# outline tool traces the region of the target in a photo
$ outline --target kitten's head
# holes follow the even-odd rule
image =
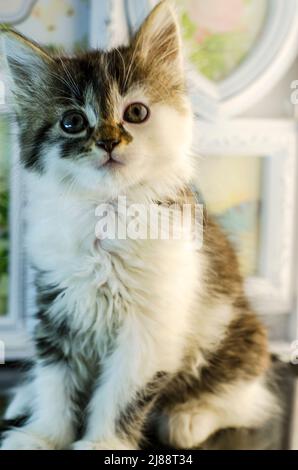
[[[72,57],[58,57],[50,55],[35,44],[14,32],[5,32],[4,37],[7,61],[12,79],[19,124],[22,161],[27,169],[61,180],[65,184],[91,192],[96,192],[107,199],[128,192],[133,188],[146,188],[154,194],[166,193],[167,189],[184,182],[189,175],[190,167],[188,153],[191,141],[192,120],[190,108],[185,89],[179,29],[175,15],[167,2],[163,1],[151,13],[128,46],[106,52],[94,51]]]

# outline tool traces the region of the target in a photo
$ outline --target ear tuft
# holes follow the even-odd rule
[[[53,59],[40,47],[20,34],[7,28],[2,27],[0,33],[2,42],[2,46],[8,69],[10,75],[15,88],[19,88],[21,89],[39,80],[46,69]]]
[[[139,51],[144,60],[149,60],[160,65],[166,64],[174,65],[182,71],[182,43],[179,23],[176,12],[169,0],[163,0],[155,7],[146,19],[137,33],[133,40],[133,44]]]

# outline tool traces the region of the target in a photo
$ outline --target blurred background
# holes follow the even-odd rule
[[[250,300],[268,327],[272,350],[295,370],[298,366],[298,288],[297,270],[298,248],[297,225],[297,175],[298,61],[298,0],[172,0],[177,7],[183,33],[188,82],[196,120],[193,152],[197,162],[196,182],[202,191],[208,208],[223,226],[236,249]],[[27,197],[22,182],[22,172],[18,163],[18,148],[13,125],[10,119],[11,109],[7,98],[3,68],[0,60],[0,353],[4,349],[6,366],[0,366],[0,383],[14,383],[16,374],[8,366],[27,359],[32,351],[29,336],[34,299],[30,270],[27,264],[22,242],[25,226],[21,211]],[[52,50],[61,49],[71,52],[92,47],[113,47],[127,41],[157,1],[151,0],[0,0],[0,23],[8,24]],[[297,390],[294,376],[286,375],[287,388],[283,399],[288,405],[287,417],[278,446],[297,447]]]

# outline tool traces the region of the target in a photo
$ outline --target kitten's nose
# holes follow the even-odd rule
[[[96,145],[104,150],[108,153],[112,153],[112,152],[116,146],[120,144],[120,140],[116,139],[103,139],[105,140],[100,140],[96,142]]]

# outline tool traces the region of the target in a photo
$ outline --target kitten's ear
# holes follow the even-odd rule
[[[13,90],[19,92],[26,90],[35,83],[37,85],[43,77],[53,59],[42,49],[36,44],[32,42],[20,34],[11,30],[4,30],[2,29],[0,33],[2,41],[2,45],[12,84]]]
[[[155,7],[144,22],[135,36],[132,43],[135,48],[137,48],[140,55],[144,60],[149,61],[151,64],[171,66],[176,68],[176,73],[183,70],[182,47],[182,42],[180,29],[176,12],[168,0],[163,0]]]

